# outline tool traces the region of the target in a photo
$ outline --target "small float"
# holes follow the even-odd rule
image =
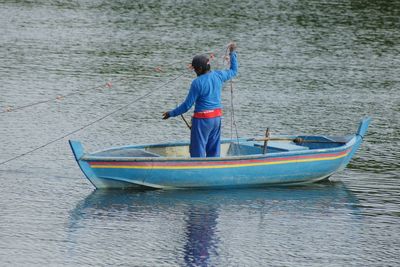
[[[190,158],[189,153],[189,142],[181,142],[158,144],[134,145],[111,148],[91,153],[85,153],[80,142],[70,140],[69,142],[77,162],[83,172],[88,179],[97,189],[126,188],[148,189],[221,188],[254,187],[272,185],[299,184],[316,182],[326,179],[336,172],[345,168],[361,144],[370,122],[370,118],[363,118],[356,133],[344,136],[302,135],[297,136],[287,135],[267,135],[263,138],[252,138],[226,139],[221,141],[221,158]]]

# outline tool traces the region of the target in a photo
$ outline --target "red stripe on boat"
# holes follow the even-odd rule
[[[186,162],[179,161],[165,162],[149,161],[143,162],[121,161],[100,161],[102,162],[94,161],[90,162],[90,166],[100,166],[104,165],[111,166],[164,166],[207,166],[230,165],[240,164],[257,163],[264,163],[280,161],[290,160],[316,159],[320,158],[341,156],[347,154],[352,149],[350,149],[336,153],[332,153],[313,155],[295,156],[271,158],[255,159],[244,160],[226,161],[223,160],[219,161],[184,161]]]

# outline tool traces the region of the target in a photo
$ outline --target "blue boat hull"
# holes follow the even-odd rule
[[[299,145],[287,144],[288,150],[271,147],[269,152],[265,154],[256,152],[245,153],[251,150],[257,151],[262,149],[255,143],[250,143],[245,140],[240,144],[236,144],[243,150],[239,155],[228,156],[216,158],[164,157],[151,153],[149,149],[145,151],[149,146],[133,146],[110,149],[99,153],[85,154],[80,143],[76,141],[70,141],[71,148],[80,167],[86,176],[96,188],[161,188],[165,189],[174,188],[203,188],[252,187],[276,184],[296,184],[316,182],[327,178],[336,172],[345,168],[360,145],[368,127],[370,120],[367,118],[362,121],[356,134],[347,138],[345,142],[338,142],[334,145],[325,141],[313,144],[304,144],[303,149],[298,149]],[[144,155],[133,157],[127,156],[129,151],[139,151],[143,151]],[[151,145],[150,147],[156,149],[176,145]],[[234,140],[225,140],[227,144],[236,142]]]

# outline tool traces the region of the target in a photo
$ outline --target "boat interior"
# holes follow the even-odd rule
[[[181,144],[162,144],[142,146],[135,146],[110,149],[91,154],[92,156],[111,157],[190,157],[188,142]],[[332,148],[341,146],[348,142],[353,136],[336,137],[314,136],[298,136],[290,140],[282,141],[267,141],[266,153],[271,153],[295,151],[301,151],[313,149]],[[264,142],[260,142],[241,140],[223,140],[221,143],[221,157],[255,155],[264,153]]]

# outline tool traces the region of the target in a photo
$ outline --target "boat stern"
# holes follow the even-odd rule
[[[370,117],[366,117],[362,119],[360,123],[357,131],[354,138],[355,138],[355,142],[350,152],[343,163],[340,169],[344,169],[348,164],[361,145],[363,141],[365,135],[367,131],[371,121],[371,119]]]
[[[359,127],[357,131],[357,136],[361,137],[363,139],[367,131],[371,121],[371,119],[370,117],[366,117],[362,119],[359,125]]]

